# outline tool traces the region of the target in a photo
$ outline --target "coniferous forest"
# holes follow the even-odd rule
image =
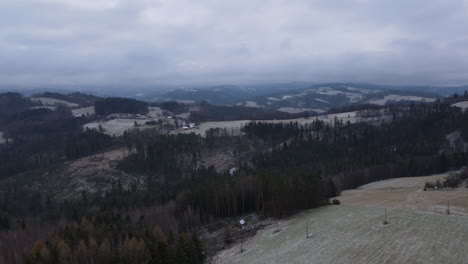
[[[373,122],[359,123],[344,122],[336,118],[331,124],[310,116],[308,124],[253,121],[242,127],[242,134],[233,134],[230,130],[210,129],[203,137],[196,134],[162,134],[155,129],[141,130],[137,128],[127,131],[121,136],[109,136],[98,130],[83,130],[82,125],[94,117],[73,117],[70,110],[63,105],[55,110],[45,109],[28,110],[26,106],[13,110],[5,109],[0,117],[8,142],[0,147],[0,263],[203,263],[207,253],[199,233],[202,227],[219,219],[240,217],[253,213],[263,217],[279,218],[289,216],[300,211],[329,204],[329,199],[338,195],[342,190],[354,188],[367,183],[389,178],[426,175],[456,169],[466,165],[468,159],[462,142],[468,140],[468,113],[450,105],[458,97],[432,103],[397,105],[373,109],[386,117]],[[59,199],[40,189],[24,188],[22,183],[30,177],[45,175],[52,169],[77,159],[112,149],[125,149],[129,154],[118,163],[117,170],[140,177],[140,182],[128,186],[118,181],[111,182],[111,188],[104,193],[91,193],[83,189],[78,199]],[[97,113],[104,115],[116,112],[145,113],[148,105],[130,100],[103,100],[95,103]],[[220,170],[212,166],[203,166],[206,153],[230,148],[235,159],[235,170]],[[447,134],[459,133],[460,146],[452,146],[446,151]],[[27,105],[27,100],[16,94],[10,94],[11,99]]]

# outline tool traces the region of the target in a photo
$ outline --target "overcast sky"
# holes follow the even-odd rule
[[[330,82],[370,82],[377,83],[451,85],[468,84],[468,0],[235,0],[0,0],[0,84],[33,85],[94,84],[206,84],[297,81]]]

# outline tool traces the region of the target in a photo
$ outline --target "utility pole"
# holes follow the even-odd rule
[[[244,230],[244,228],[243,228],[245,224],[246,223],[244,219],[241,219],[239,222],[241,226],[241,233],[245,233],[243,232]],[[240,242],[241,244],[240,253],[244,252],[243,243],[243,238],[241,234]]]
[[[447,214],[450,215],[450,200],[448,200],[447,205]]]
[[[306,222],[306,238],[309,238],[308,225]]]
[[[388,223],[387,208],[386,209],[385,207],[385,220],[383,224],[385,225],[389,224]]]

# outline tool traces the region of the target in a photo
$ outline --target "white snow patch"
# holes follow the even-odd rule
[[[56,106],[34,106],[29,108],[32,110],[39,109],[45,109],[56,110]]]
[[[304,96],[310,94],[306,92],[307,93],[302,93],[294,95],[286,95],[282,96],[282,100],[284,100],[296,97]]]
[[[468,101],[462,101],[464,102],[459,102],[451,105],[453,106],[461,108],[463,111],[467,111],[465,110],[468,109]]]
[[[311,89],[306,92],[313,93],[315,93],[324,95],[328,95],[332,96],[341,94],[346,96],[349,100],[351,102],[357,102],[363,98],[363,95],[358,93],[354,93],[346,92],[339,90],[335,90],[329,87],[322,87],[315,89]]]
[[[406,101],[425,102],[433,102],[437,99],[436,98],[432,98],[416,96],[395,95],[386,95],[383,99],[371,100],[370,99],[369,103],[379,105],[384,105],[389,101]]]
[[[234,174],[237,170],[237,169],[238,168],[234,167],[230,169],[229,172],[229,173],[232,177]]]
[[[279,101],[280,99],[273,97],[267,97],[268,100],[275,101]]]
[[[315,100],[321,102],[329,104],[331,103],[327,101],[322,99],[316,98],[315,99]]]
[[[261,106],[256,103],[258,102],[250,101],[246,101],[245,106],[248,107],[260,108]]]
[[[345,87],[349,90],[352,91],[356,91],[367,94],[372,93],[379,93],[382,91],[380,90],[374,90],[361,88],[349,87]]]
[[[306,111],[313,111],[319,113],[323,113],[327,110],[320,109],[304,108],[285,107],[280,107],[282,108],[277,109],[277,111],[289,113],[293,114],[296,113],[300,113]]]
[[[38,98],[29,98],[34,102],[39,102],[45,106],[55,106],[61,104],[65,105],[69,107],[76,107],[79,105],[74,103],[73,103],[62,100],[57,99],[53,98],[40,97]]]

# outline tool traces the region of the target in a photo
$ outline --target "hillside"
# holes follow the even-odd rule
[[[383,89],[376,87],[362,86],[354,84],[324,84],[320,85],[315,85],[308,88],[277,93],[251,98],[242,103],[242,105],[253,105],[257,107],[263,107],[282,111],[295,113],[304,111],[323,112],[327,111],[328,109],[353,105],[366,104],[384,105],[389,104],[415,102],[431,102],[441,97],[439,95],[425,92],[407,91]]]
[[[369,225],[379,227],[383,206],[400,222],[418,231],[414,237],[422,240],[433,239],[435,235],[427,233],[434,222],[424,220],[422,227],[416,226],[423,210],[433,213],[442,212],[447,198],[464,195],[466,182],[455,182],[460,189],[447,193],[442,189],[421,194],[419,181],[374,183],[351,193],[346,190],[384,179],[425,175],[460,169],[467,164],[465,147],[468,140],[468,113],[451,105],[468,100],[464,94],[432,103],[381,106],[359,105],[335,110],[325,115],[297,117],[288,113],[277,114],[273,109],[202,104],[189,106],[175,103],[149,103],[127,99],[103,99],[103,110],[96,106],[97,114],[80,116],[61,105],[47,109],[16,109],[3,120],[2,133],[4,141],[0,146],[0,207],[5,210],[0,211],[0,262],[17,263],[40,260],[44,263],[60,263],[69,258],[71,263],[80,263],[85,254],[96,263],[106,263],[116,259],[124,263],[151,263],[166,255],[165,263],[190,263],[177,258],[183,255],[199,264],[224,248],[228,248],[260,230],[264,219],[294,219],[294,214],[319,207],[295,228],[286,226],[267,232],[267,237],[281,237],[285,250],[276,244],[271,249],[259,242],[255,249],[264,250],[264,259],[248,249],[244,259],[235,256],[235,261],[251,262],[262,261],[275,263],[277,251],[297,262],[314,257],[327,261],[344,262],[344,258],[361,261],[353,250],[348,250],[346,240],[357,242],[357,251],[364,250],[362,261],[372,262],[372,252],[384,248],[385,243],[394,243],[394,233],[400,228],[392,219],[389,233],[382,232],[370,237]],[[320,241],[310,240],[317,251],[309,250],[299,238],[300,232],[288,233],[288,229],[304,230],[304,221],[311,220],[311,228]],[[246,235],[234,224],[244,217],[256,222]],[[343,206],[328,207],[330,199],[340,194]],[[435,251],[440,256],[449,260],[457,254]],[[454,232],[465,232],[459,222],[454,222]],[[190,119],[201,113],[201,123],[192,123]],[[344,255],[340,259],[328,253],[324,248]],[[396,255],[396,259],[411,261],[415,259]],[[346,215],[354,212],[358,215],[347,221]],[[415,250],[423,250],[434,245],[425,244]],[[463,210],[454,207],[453,213],[462,214]],[[231,118],[259,119],[231,121]],[[462,208],[463,204],[454,202],[453,206]],[[218,122],[206,122],[202,120],[226,120]]]
[[[189,103],[199,103],[204,101],[212,104],[225,105],[233,105],[253,97],[263,95],[274,92],[284,91],[303,88],[310,86],[310,83],[295,83],[261,84],[241,85],[227,85],[208,87],[194,88],[173,90],[154,99],[156,101],[177,101]]]
[[[54,106],[58,104],[64,104],[70,107],[84,107],[93,106],[94,102],[100,99],[100,97],[79,92],[75,92],[67,94],[52,92],[42,92],[44,93],[35,94],[31,96],[31,100],[33,101],[42,103],[42,105],[47,106]]]
[[[231,105],[244,106],[258,108],[266,108],[289,113],[298,113],[306,111],[311,112],[322,113],[332,108],[370,103],[369,104],[383,105],[393,103],[421,102],[422,101],[431,102],[441,97],[438,93],[426,91],[420,87],[414,87],[414,90],[408,89],[404,91],[402,87],[396,86],[387,86],[363,84],[343,83],[339,83],[319,84],[315,85],[304,83],[294,83],[290,84],[286,84],[242,86],[221,86],[205,88],[173,90],[155,99],[158,101],[177,101],[194,104],[205,101],[211,104],[222,105]],[[443,91],[442,88],[435,91]]]
[[[339,198],[342,205],[328,206],[308,211],[287,219],[275,222],[244,243],[243,247],[245,251],[241,253],[239,243],[213,257],[213,263],[266,263],[270,264],[283,263],[465,263],[464,253],[468,248],[464,242],[468,237],[467,215],[468,209],[468,199],[466,191],[421,191],[425,181],[444,178],[445,174],[425,177],[405,178],[383,181],[367,185],[355,190],[346,191]],[[445,214],[447,199],[452,199],[451,215]],[[387,208],[388,224],[384,226],[385,208]],[[310,238],[306,238],[306,224],[310,233]]]

